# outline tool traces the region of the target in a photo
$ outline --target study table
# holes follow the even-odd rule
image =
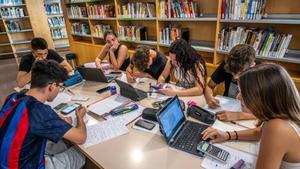
[[[138,130],[131,128],[132,123],[128,125],[129,133],[93,146],[86,148],[82,146],[78,146],[81,152],[85,154],[94,164],[100,168],[111,169],[181,169],[185,168],[192,169],[201,168],[202,158],[180,151],[174,149],[169,147],[162,136]],[[82,102],[83,106],[87,106],[98,100],[100,100],[111,94],[107,92],[100,94],[95,91],[108,85],[112,85],[116,86],[119,94],[118,85],[113,82],[109,84],[89,81],[85,81],[70,88],[76,95],[88,96],[90,99],[86,102]],[[198,105],[202,106],[206,104],[204,96],[196,96],[194,97],[180,97],[185,103],[190,100],[196,101]],[[149,83],[155,84],[155,81],[149,79],[143,83],[136,83],[132,85],[135,87],[147,91],[149,90]],[[157,100],[153,98],[147,98],[137,103],[145,107],[151,107],[152,102]],[[94,118],[88,120],[88,124],[95,123],[103,118],[93,113],[89,112],[88,114]]]

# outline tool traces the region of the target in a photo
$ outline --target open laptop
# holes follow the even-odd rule
[[[133,86],[127,83],[117,79],[115,79],[116,82],[120,88],[120,94],[125,97],[129,98],[134,101],[139,101],[145,98],[147,98],[147,92],[145,92],[139,89],[134,88]]]
[[[77,66],[79,67],[76,67],[78,71],[82,76],[85,80],[90,81],[103,82],[108,83],[115,79],[117,77],[115,76],[108,76],[104,75],[104,74],[100,69],[94,68],[89,68],[81,66]]]
[[[176,149],[180,150],[202,157],[204,153],[197,151],[197,146],[200,141],[202,141],[201,132],[210,126],[186,120],[184,113],[181,107],[180,102],[177,96],[175,96],[169,101],[167,105],[158,112],[157,117],[160,127],[160,129],[168,145]]]

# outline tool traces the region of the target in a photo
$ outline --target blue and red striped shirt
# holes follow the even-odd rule
[[[37,100],[33,97],[17,93],[13,94],[8,96],[0,112],[0,169],[9,169],[26,168],[30,169],[45,168],[45,163],[44,156],[47,139],[57,143],[72,126],[60,118],[55,111],[52,110],[51,107]]]

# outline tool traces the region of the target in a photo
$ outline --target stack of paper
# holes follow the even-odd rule
[[[128,130],[126,126],[125,126],[117,119],[112,118],[112,119],[107,120],[91,126],[87,126],[87,139],[84,145],[82,145],[86,148],[103,142],[117,137],[122,135],[128,133]]]
[[[71,101],[72,96],[69,95],[63,92],[60,92],[55,99],[51,102],[46,102],[45,104],[49,105],[52,109],[53,108],[62,103],[67,103]]]
[[[96,103],[89,106],[88,109],[90,111],[94,113],[99,115],[103,115],[103,114],[107,113],[113,109],[124,104],[131,102],[131,100],[122,96],[118,95],[113,95],[109,97]]]
[[[220,102],[220,107],[215,109],[209,108],[209,106],[207,105],[204,106],[204,110],[205,109],[209,111],[214,113],[225,110],[230,111],[241,111],[241,107],[240,104],[241,104],[239,100],[227,97],[221,96],[216,96],[215,98],[219,100]]]
[[[204,160],[202,162],[201,166],[207,169],[228,169],[234,165],[235,163],[241,159],[245,161],[245,165],[243,169],[254,169],[256,164],[257,157],[253,155],[237,150],[231,148],[218,144],[216,146],[225,150],[229,152],[229,158],[227,162],[225,163],[223,163],[209,157],[205,156]]]

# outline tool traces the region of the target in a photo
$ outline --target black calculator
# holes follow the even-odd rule
[[[209,142],[203,141],[202,141],[198,144],[197,149],[197,150],[202,152],[211,157],[222,162],[226,163],[228,159],[229,155],[230,154],[226,151],[213,145],[208,143]]]

